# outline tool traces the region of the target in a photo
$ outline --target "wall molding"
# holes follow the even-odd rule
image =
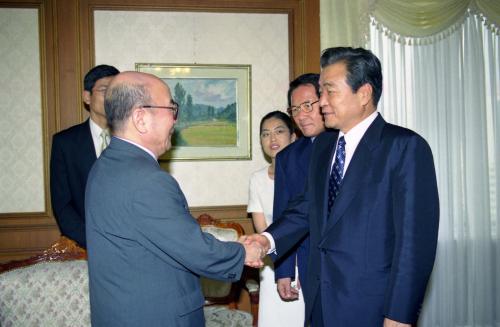
[[[27,258],[41,252],[50,246],[50,244],[59,238],[59,229],[53,218],[47,216],[43,213],[38,213],[28,217],[23,214],[0,215],[0,262]],[[193,207],[189,209],[194,218],[205,213],[224,222],[238,222],[244,229],[246,234],[253,233],[254,231],[251,219],[247,217],[246,205],[234,205],[230,206],[213,206]]]
[[[45,211],[33,213],[0,213],[0,261],[25,258],[46,248],[58,238],[59,234],[57,225],[52,214],[49,189],[49,165],[52,134],[83,121],[87,115],[83,107],[81,91],[83,76],[94,63],[93,26],[93,11],[98,10],[138,10],[251,13],[284,13],[288,15],[289,41],[290,78],[307,71],[319,71],[320,36],[319,31],[319,0],[178,0],[174,1],[154,0],[0,0],[0,7],[25,8],[39,8],[40,59],[41,63],[42,107],[44,166]],[[208,213],[218,219],[241,223],[247,233],[253,231],[251,219],[247,218],[246,205],[231,205],[233,206],[195,207],[191,209],[194,216],[204,213]]]

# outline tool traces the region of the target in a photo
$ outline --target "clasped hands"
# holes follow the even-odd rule
[[[267,254],[270,248],[270,244],[268,239],[264,236],[259,234],[254,234],[250,235],[245,235],[241,236],[238,240],[245,248],[245,265],[255,268],[261,268],[264,264],[263,259]]]

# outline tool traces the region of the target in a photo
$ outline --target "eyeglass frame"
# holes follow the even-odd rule
[[[312,111],[313,109],[313,105],[319,102],[320,101],[319,99],[317,100],[312,102],[309,100],[305,101],[297,106],[292,106],[289,108],[287,108],[287,112],[290,116],[294,117],[298,116],[301,111],[308,113]],[[308,105],[311,108],[309,109],[305,109],[303,108],[307,108]]]
[[[150,109],[154,109],[154,108],[171,110],[173,112],[173,116],[174,120],[177,120],[179,112],[180,107],[179,107],[178,103],[172,100],[172,102],[171,100],[172,106],[165,106],[147,105],[143,105],[139,107],[141,108]]]

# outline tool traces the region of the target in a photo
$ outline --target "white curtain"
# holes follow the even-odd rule
[[[367,0],[320,0],[320,13],[321,43],[322,49],[335,46],[364,46],[369,36],[369,16],[373,15],[381,24],[402,35],[414,37],[425,37],[437,34],[453,25],[460,24],[469,9],[480,12],[491,22],[497,26],[497,34],[500,26],[500,0]]]
[[[429,37],[416,39],[399,35],[371,17],[369,46],[382,62],[385,88],[378,108],[387,121],[413,129],[425,137],[432,147],[437,172],[441,211],[437,257],[420,320],[419,326],[446,327],[457,326],[500,327],[500,138],[500,39],[497,27],[486,23],[486,17],[469,10],[461,21],[446,30]]]

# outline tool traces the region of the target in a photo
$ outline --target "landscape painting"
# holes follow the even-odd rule
[[[179,105],[179,113],[172,141],[172,149],[162,156],[159,160],[216,160],[251,159],[250,136],[250,65],[210,65],[136,64],[136,70],[153,74],[165,81],[169,86],[173,98]]]
[[[173,146],[201,147],[205,147],[209,146],[222,147],[228,146],[233,147],[237,145],[237,108],[236,99],[237,83],[236,79],[189,78],[166,78],[165,81],[173,92],[173,97],[181,109],[180,110],[173,138]]]

